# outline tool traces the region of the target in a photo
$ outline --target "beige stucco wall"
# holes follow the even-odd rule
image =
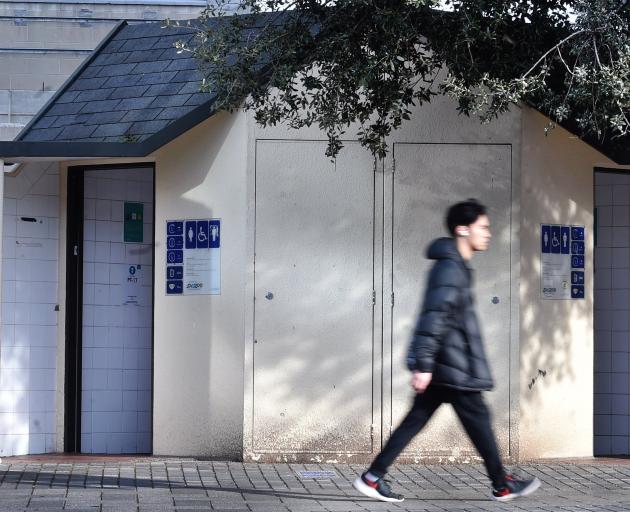
[[[520,318],[520,459],[592,456],[593,435],[593,168],[598,165],[614,166],[610,160],[562,128],[551,130],[546,137],[544,130],[549,120],[538,112],[524,107],[522,119],[521,247]],[[585,225],[586,231],[586,300],[542,300],[540,294],[540,227],[542,223]]]
[[[245,113],[216,115],[150,156],[156,161],[154,411],[154,453],[158,455],[190,455],[235,459],[243,454],[243,430],[252,429],[247,406],[252,399],[242,381],[251,382],[251,357],[245,354],[252,328],[253,181],[253,146],[258,130],[246,121]],[[547,118],[528,108],[522,110],[522,143],[513,156],[515,163],[513,209],[515,220],[513,246],[521,249],[514,254],[513,266],[521,270],[513,285],[519,296],[512,318],[518,318],[512,372],[517,376],[516,393],[510,393],[513,403],[520,404],[517,425],[511,433],[518,437],[515,455],[522,460],[550,457],[585,456],[592,455],[593,347],[593,166],[615,166],[608,159],[560,127],[544,135]],[[215,217],[223,220],[221,296],[165,297],[165,223],[166,219],[199,218]],[[585,224],[587,231],[586,301],[544,301],[540,299],[539,227],[541,223]]]
[[[246,183],[247,133],[244,113],[218,114],[188,132],[155,153],[156,166],[154,366],[154,455],[190,455],[239,459],[242,453],[245,272],[246,264]],[[177,296],[167,297],[165,293],[165,223],[167,219],[220,218],[222,227],[221,254],[221,295]]]
[[[502,219],[503,231],[496,232],[495,243],[506,247],[501,256],[507,259],[508,274],[504,276],[511,285],[508,289],[499,288],[504,314],[497,322],[490,297],[482,293],[488,283],[480,283],[480,307],[485,327],[490,331],[493,323],[501,323],[501,334],[490,340],[491,365],[498,375],[508,375],[497,383],[497,391],[488,394],[487,398],[498,421],[497,433],[505,447],[504,456],[515,459],[518,454],[518,304],[519,248],[518,233],[520,170],[521,109],[515,108],[489,125],[481,125],[478,119],[458,115],[455,103],[448,98],[438,97],[428,104],[415,108],[412,118],[388,139],[389,153],[385,159],[377,162],[375,186],[375,242],[376,252],[374,289],[377,301],[374,308],[375,356],[378,383],[372,391],[373,411],[374,453],[365,456],[353,453],[335,453],[335,460],[369,461],[381,448],[381,434],[384,441],[408,405],[409,396],[408,372],[404,364],[408,336],[392,332],[392,322],[399,324],[401,315],[394,319],[390,299],[393,288],[393,253],[395,249],[397,261],[412,261],[416,252],[422,255],[429,237],[445,235],[442,216],[452,197],[447,198],[435,192],[441,187],[421,186],[405,173],[399,155],[395,174],[393,158],[396,144],[422,144],[428,147],[453,144],[458,156],[446,166],[424,164],[416,173],[432,174],[436,182],[451,183],[461,181],[465,190],[458,199],[477,197],[490,186],[469,181],[468,175],[457,181],[452,175],[469,166],[465,145],[484,146],[509,146],[505,150],[510,156],[507,160],[511,178],[506,178],[508,190],[503,197],[511,202],[511,212],[501,214],[509,220]],[[263,420],[254,417],[254,375],[259,367],[260,356],[254,363],[254,345],[249,340],[256,338],[251,320],[246,326],[249,331],[245,338],[245,459],[250,460],[329,460],[330,455],[319,453],[285,453],[282,446],[272,453],[253,450],[254,424],[262,430]],[[449,460],[470,461],[469,455],[472,450],[454,414],[446,406],[432,422],[432,427],[419,436],[430,447],[422,452],[423,460],[439,460],[438,450],[449,451]],[[250,130],[250,175],[254,174],[255,139],[326,141],[325,135],[315,127],[296,131],[282,125],[264,128],[257,127],[252,118]],[[422,220],[406,226],[393,219],[394,188],[416,186],[418,204],[409,206],[409,213]],[[396,306],[399,311],[408,300],[414,310],[419,306],[424,270],[414,266],[412,272],[398,280],[406,282],[405,291],[408,297],[396,290]],[[409,239],[408,248],[393,247],[393,230],[403,239]],[[287,373],[277,379],[288,388],[298,389]],[[355,400],[370,398],[369,391],[362,389],[356,392]],[[346,143],[356,139],[355,127],[350,127],[346,134]],[[476,264],[486,266],[493,256],[483,255]],[[434,205],[430,220],[423,209],[428,204]],[[402,456],[400,462],[419,460],[415,455]],[[246,318],[254,318],[253,305],[250,301]],[[423,226],[421,236],[411,230],[419,224]],[[307,387],[310,383],[300,380],[298,387]],[[254,295],[254,287],[251,283],[248,296]],[[248,272],[248,281],[253,283],[253,275]],[[287,354],[292,354],[293,347],[287,346]],[[291,398],[297,402],[301,399],[297,394]],[[442,438],[450,436],[449,442],[441,442]],[[449,175],[439,175],[436,168]],[[496,277],[497,269],[493,268],[492,273]],[[316,316],[326,315],[322,310]]]

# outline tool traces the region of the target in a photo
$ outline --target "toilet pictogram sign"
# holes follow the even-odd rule
[[[552,224],[542,224],[540,232],[541,262],[541,295],[543,299],[585,299],[584,278],[586,255],[585,230],[583,226],[575,226]]]
[[[220,263],[221,219],[192,219],[177,221],[167,221],[166,230],[166,244],[167,248],[166,259],[166,295],[209,294],[220,294]]]

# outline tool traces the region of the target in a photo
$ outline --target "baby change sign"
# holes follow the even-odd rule
[[[540,231],[541,239],[541,298],[546,299],[584,299],[585,295],[585,230],[583,226],[575,226],[548,224],[543,224]]]
[[[170,220],[166,222],[166,295],[191,295],[220,294],[220,265],[221,223],[220,219],[191,219],[187,220]]]

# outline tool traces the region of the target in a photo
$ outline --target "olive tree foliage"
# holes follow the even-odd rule
[[[603,141],[630,133],[630,7],[627,0],[240,0],[213,0],[198,19],[195,38],[177,45],[180,51],[193,52],[205,77],[201,88],[216,95],[216,108],[230,110],[243,107],[253,110],[258,124],[265,126],[283,122],[294,128],[316,125],[328,135],[327,155],[333,157],[341,150],[344,135],[352,123],[359,128],[359,142],[381,157],[387,152],[385,138],[411,116],[411,107],[430,101],[435,95],[445,94],[454,98],[461,114],[478,116],[482,122],[489,122],[516,103],[525,102],[548,114],[552,122],[567,122],[582,136]]]

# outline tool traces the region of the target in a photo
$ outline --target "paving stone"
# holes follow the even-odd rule
[[[630,466],[629,462],[553,463],[525,464],[512,468],[518,476],[539,476],[543,483],[541,490],[532,497],[507,504],[490,501],[488,480],[481,465],[471,464],[456,466],[419,465],[395,466],[389,476],[395,489],[406,494],[407,499],[401,504],[389,504],[373,501],[356,494],[350,483],[363,468],[356,465],[267,465],[215,462],[217,463],[169,460],[152,463],[133,463],[45,464],[4,463],[0,467],[0,512],[45,510],[49,512],[57,510],[112,512],[132,511],[163,512],[169,511],[280,512],[367,512],[371,511],[448,512],[573,512],[630,511]],[[313,471],[334,471],[336,477],[312,479],[301,478],[298,473],[306,468]],[[84,480],[85,487],[73,487]]]

